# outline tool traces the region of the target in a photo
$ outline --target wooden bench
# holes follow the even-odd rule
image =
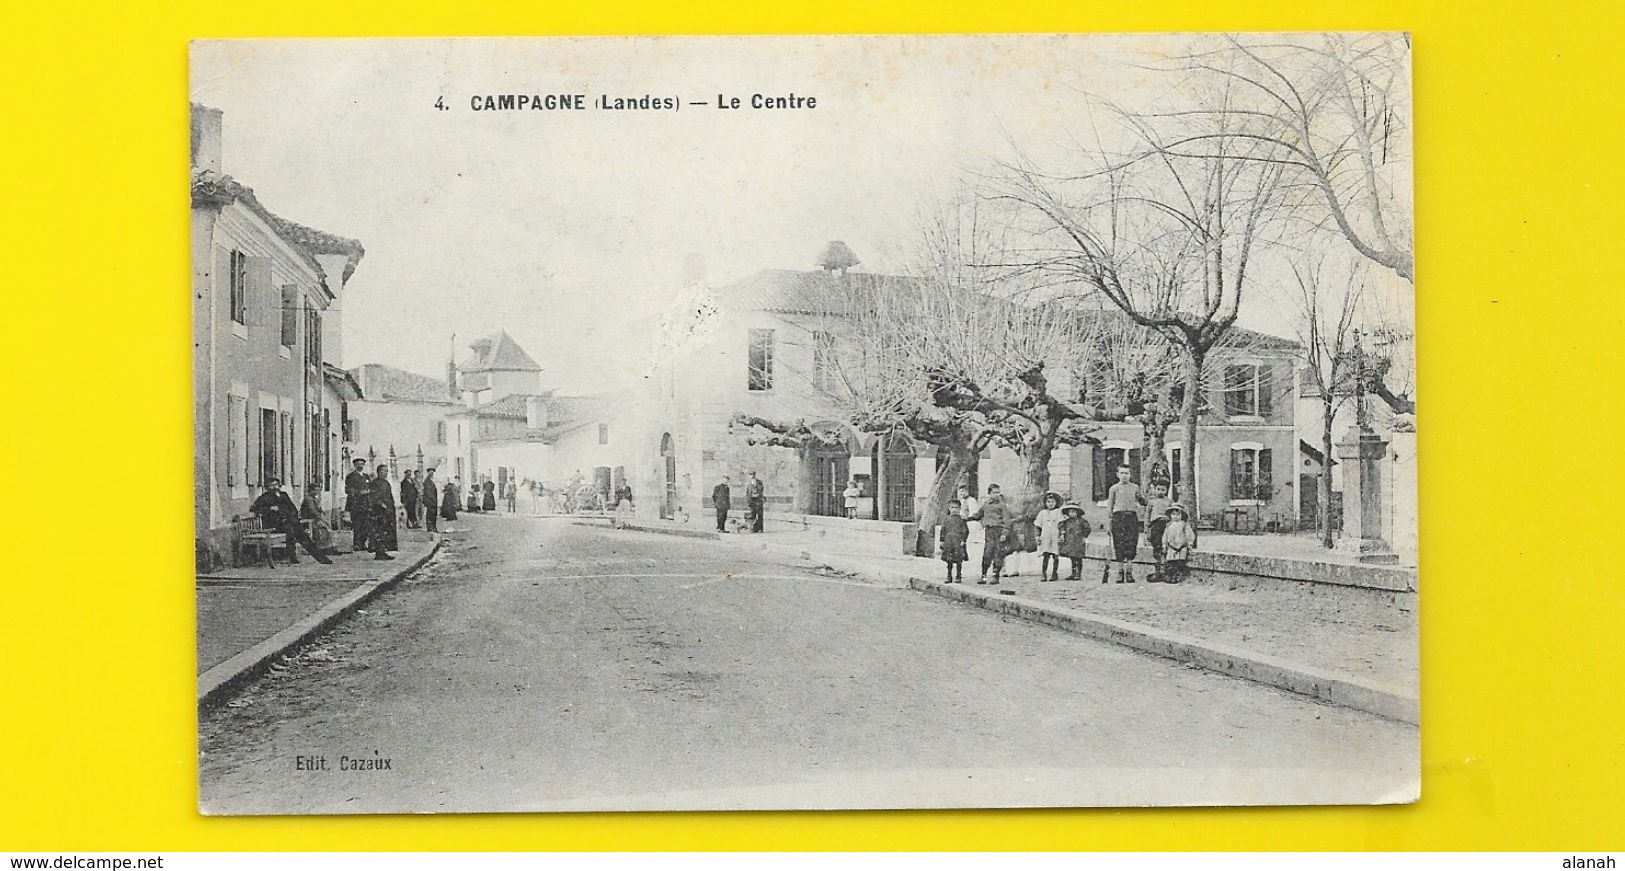
[[[235,519],[237,530],[237,565],[243,565],[242,555],[244,551],[251,549],[258,551],[264,564],[268,567],[274,568],[273,549],[277,547],[293,547],[287,533],[265,529],[259,516],[248,516]]]

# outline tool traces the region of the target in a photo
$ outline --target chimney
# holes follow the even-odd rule
[[[223,136],[223,114],[221,110],[193,103],[191,109],[190,159],[192,171],[207,171],[224,175],[222,166],[223,154],[222,142]]]
[[[529,396],[526,400],[526,413],[527,429],[534,431],[544,429],[548,426],[548,412],[545,396]]]

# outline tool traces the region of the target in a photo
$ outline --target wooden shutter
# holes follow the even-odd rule
[[[1131,481],[1137,483],[1141,483],[1141,467],[1143,456],[1141,449],[1137,448],[1132,448],[1127,451],[1127,457],[1126,462],[1130,468],[1131,472]]]
[[[282,346],[292,349],[298,346],[298,338],[297,333],[299,305],[299,295],[297,286],[290,284],[279,287],[279,306],[280,342]]]
[[[1100,502],[1106,499],[1109,489],[1109,471],[1107,467],[1106,449],[1102,446],[1096,445],[1093,449],[1092,489],[1091,493],[1093,502]]]
[[[271,285],[271,267],[270,258],[249,256],[247,260],[247,273],[245,317],[250,343],[260,341],[271,353],[275,352],[276,339],[270,331],[271,326],[279,322],[272,319],[273,312],[280,304],[280,291]]]
[[[1246,488],[1245,483],[1242,479],[1243,470],[1242,457],[1242,451],[1238,449],[1232,449],[1230,453],[1229,499],[1237,499],[1246,498],[1245,492]]]
[[[246,454],[245,461],[246,483],[252,486],[259,484],[263,466],[263,452],[261,447],[263,414],[256,401],[252,397],[245,404],[245,432]]]
[[[1273,382],[1273,367],[1267,364],[1263,364],[1257,367],[1258,413],[1261,417],[1269,417],[1273,410],[1274,389]]]
[[[1273,493],[1273,483],[1272,462],[1273,454],[1272,449],[1264,448],[1258,452],[1257,480],[1258,484],[1256,498],[1268,501]]]

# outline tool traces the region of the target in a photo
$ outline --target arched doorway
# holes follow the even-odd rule
[[[662,460],[664,483],[660,512],[661,517],[667,519],[675,519],[678,499],[675,446],[670,432],[663,434],[660,445],[660,455]]]
[[[879,520],[913,522],[915,518],[915,452],[909,441],[901,435],[894,433],[877,440],[874,449],[874,467],[879,471]]]

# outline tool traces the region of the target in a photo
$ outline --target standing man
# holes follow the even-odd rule
[[[746,486],[747,508],[750,518],[751,530],[754,534],[763,532],[765,504],[765,486],[758,478],[754,470],[749,472],[750,479]]]
[[[345,510],[350,516],[353,536],[352,541],[352,550],[356,552],[367,550],[367,522],[369,514],[371,485],[365,470],[365,460],[356,457],[353,461],[353,469],[345,478]]]
[[[400,486],[400,500],[405,516],[406,526],[410,529],[418,528],[418,520],[420,504],[419,489],[415,476],[415,470],[408,469],[404,472]]]
[[[729,476],[724,476],[721,482],[714,488],[712,498],[716,516],[716,525],[718,532],[727,533],[726,525],[727,517],[731,504],[731,492],[729,484],[730,480]]]
[[[435,469],[429,468],[425,473],[420,490],[420,498],[426,529],[431,532],[437,532],[437,518],[439,507],[438,496],[438,489],[433,477]]]
[[[392,549],[398,549],[396,526],[396,507],[393,489],[388,480],[388,466],[380,465],[372,482],[368,528],[368,541],[374,552],[374,560],[387,560],[394,559],[387,552]]]
[[[299,520],[299,514],[290,497],[280,489],[280,480],[273,477],[267,479],[265,491],[252,503],[251,512],[260,518],[265,529],[284,533],[288,536],[290,563],[299,563],[295,543],[301,546],[320,563],[327,564],[333,562],[310,540]]]

